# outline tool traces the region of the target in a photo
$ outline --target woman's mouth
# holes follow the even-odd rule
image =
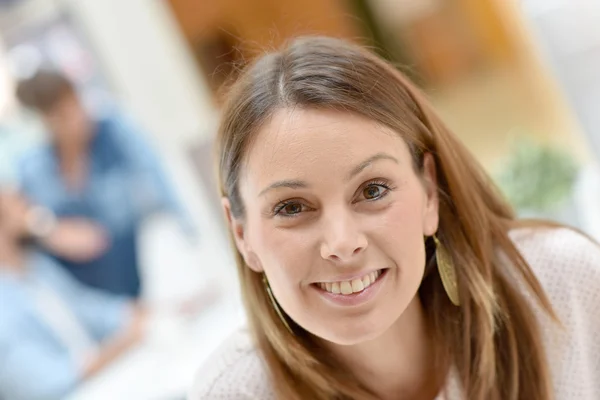
[[[372,285],[380,279],[381,275],[385,273],[386,270],[382,269],[364,275],[364,276],[350,280],[331,282],[319,282],[314,284],[321,289],[329,293],[340,295],[350,295],[360,293]]]

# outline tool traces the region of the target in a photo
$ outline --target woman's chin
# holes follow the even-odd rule
[[[332,329],[326,332],[322,332],[316,336],[320,337],[323,340],[332,344],[342,346],[352,346],[371,341],[382,335],[387,329],[383,327],[377,327],[372,324],[368,326],[365,324],[358,324],[358,326],[347,326],[337,329]]]

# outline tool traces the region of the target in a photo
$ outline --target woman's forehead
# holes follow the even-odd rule
[[[403,139],[392,130],[364,117],[339,111],[306,109],[279,110],[260,131],[249,149],[244,170],[257,180],[288,179],[294,178],[302,179],[313,178],[321,174],[346,174],[360,163],[378,154],[384,154],[404,162],[410,155]]]
[[[251,158],[259,153],[265,153],[292,155],[296,154],[298,157],[307,156],[309,151],[317,152],[320,148],[323,152],[341,150],[340,153],[356,152],[360,150],[368,151],[382,145],[386,146],[401,147],[404,142],[399,134],[373,120],[352,113],[332,110],[306,109],[295,109],[278,110],[273,116],[259,131],[249,151]],[[327,154],[331,156],[338,155],[338,151]]]

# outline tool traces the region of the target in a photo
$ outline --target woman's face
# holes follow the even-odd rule
[[[295,109],[279,111],[259,133],[249,150],[240,180],[240,191],[246,212],[244,221],[231,221],[239,249],[250,268],[267,276],[274,294],[282,308],[297,324],[318,337],[337,344],[354,344],[373,339],[385,332],[401,315],[415,297],[423,275],[425,263],[424,237],[435,233],[438,225],[438,207],[433,159],[428,154],[425,158],[425,174],[417,176],[407,145],[397,133],[366,118],[339,112]]]

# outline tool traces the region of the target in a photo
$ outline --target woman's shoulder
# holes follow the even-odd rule
[[[519,229],[511,232],[511,238],[548,294],[553,297],[571,294],[583,297],[593,296],[595,299],[600,293],[600,246],[585,235],[569,228],[563,227],[561,228],[551,228]]]
[[[267,400],[275,398],[267,371],[267,367],[258,349],[255,345],[247,328],[244,327],[234,332],[208,359],[199,370],[189,397],[190,400],[217,400]]]
[[[513,232],[511,236],[544,290],[559,322],[544,312],[540,312],[539,304],[535,300],[532,304],[539,319],[541,332],[549,365],[552,372],[555,398],[599,399],[600,391],[597,376],[600,363],[600,349],[597,338],[600,334],[600,318],[598,318],[598,304],[600,304],[600,247],[588,237],[574,230],[566,228],[555,228]]]

